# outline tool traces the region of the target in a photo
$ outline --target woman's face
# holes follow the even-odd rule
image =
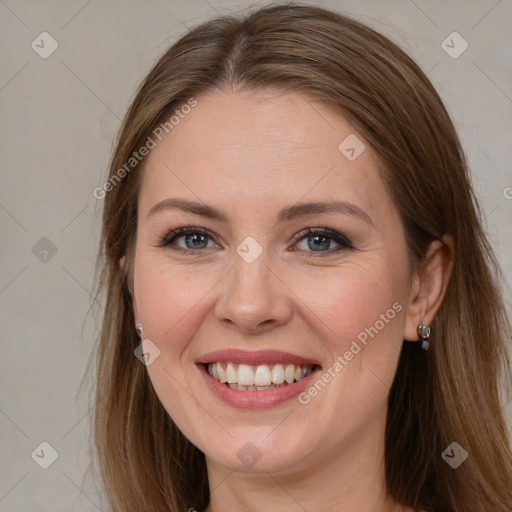
[[[206,454],[208,459],[236,471],[284,473],[305,469],[370,445],[383,445],[387,401],[404,335],[409,289],[409,270],[402,223],[378,173],[376,155],[342,116],[298,94],[261,91],[237,94],[214,92],[196,98],[197,103],[152,150],[147,157],[139,200],[133,298],[135,318],[143,324],[143,334],[161,353],[147,368],[155,390],[167,412],[187,438]],[[337,204],[337,208],[302,206],[310,203]],[[190,233],[170,234],[176,227],[191,227]],[[179,201],[195,205],[189,210],[176,206]],[[237,390],[237,382],[250,383]]]

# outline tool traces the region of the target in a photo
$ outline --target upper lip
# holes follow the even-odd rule
[[[317,360],[300,356],[289,352],[271,350],[249,351],[238,349],[226,349],[210,352],[205,354],[196,360],[196,364],[204,364],[216,362],[229,362],[241,364],[254,365],[286,363],[309,365],[321,365]]]

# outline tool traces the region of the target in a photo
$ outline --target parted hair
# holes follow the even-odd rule
[[[424,261],[430,243],[448,234],[454,238],[453,267],[446,294],[432,324],[431,349],[423,352],[417,343],[404,343],[389,397],[385,441],[385,476],[388,493],[401,504],[429,512],[510,512],[512,508],[512,454],[504,418],[502,390],[509,390],[510,368],[507,347],[511,331],[504,300],[503,277],[484,230],[481,210],[474,192],[462,147],[443,102],[422,69],[396,44],[356,19],[319,7],[295,2],[254,7],[242,14],[221,16],[196,26],[174,42],[143,80],[124,118],[111,159],[108,177],[112,177],[145,142],[157,125],[188,100],[214,90],[233,92],[271,88],[286,92],[298,92],[335,110],[356,128],[378,155],[381,177],[400,214],[412,268]],[[146,369],[132,353],[140,340],[135,329],[131,298],[138,199],[144,160],[105,195],[97,266],[95,297],[105,299],[102,324],[94,354],[95,369],[94,448],[102,486],[112,512],[160,512],[196,510],[202,512],[210,500],[204,454],[180,432],[156,396]],[[459,443],[470,456],[455,470],[440,455],[453,442]]]

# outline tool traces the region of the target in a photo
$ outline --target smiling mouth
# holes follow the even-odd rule
[[[224,384],[232,389],[244,391],[266,391],[276,388],[288,386],[301,380],[307,377],[320,366],[312,364],[300,364],[286,363],[255,365],[240,364],[236,363],[223,361],[204,364],[204,366],[211,377],[219,382]]]

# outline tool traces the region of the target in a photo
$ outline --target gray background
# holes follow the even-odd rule
[[[140,81],[164,50],[189,27],[218,13],[228,13],[255,3],[214,0],[147,1],[93,0],[54,1],[0,0],[0,36],[1,40],[0,101],[2,115],[0,213],[2,252],[0,271],[1,344],[0,407],[1,464],[0,469],[0,512],[107,511],[90,479],[83,477],[89,461],[90,405],[87,391],[79,389],[100,319],[89,313],[102,203],[92,196],[93,189],[103,183],[113,144],[121,120]],[[486,217],[486,227],[501,262],[508,286],[512,285],[512,215],[511,128],[512,123],[511,0],[453,1],[440,0],[338,1],[315,2],[349,14],[379,30],[401,45],[424,68],[445,102],[455,122],[471,165],[473,180]],[[469,43],[467,50],[455,59],[440,44],[455,30]],[[44,60],[30,45],[34,40],[39,52],[50,50],[50,40],[37,37],[45,30],[59,43],[56,51]],[[49,462],[50,450],[38,446],[45,440],[58,452],[58,457],[48,469],[43,469],[32,459]],[[457,52],[461,41],[448,42]],[[508,417],[512,417],[510,404],[504,406]]]

